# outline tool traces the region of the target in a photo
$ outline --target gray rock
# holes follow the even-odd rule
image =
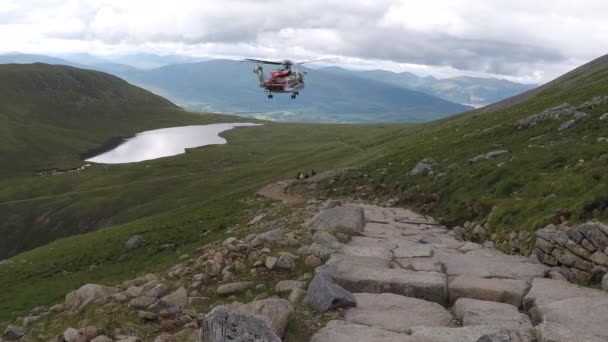
[[[168,288],[163,284],[159,284],[154,287],[146,292],[146,296],[150,297],[159,298],[160,298],[167,294],[168,290]]]
[[[235,309],[244,314],[255,315],[262,317],[277,336],[283,337],[286,327],[290,317],[293,312],[293,307],[289,301],[279,298],[269,298],[267,299],[258,300],[247,304],[235,304],[226,306]]]
[[[415,327],[411,328],[412,336],[419,338],[427,338],[433,342],[476,342],[485,335],[489,335],[504,332],[500,328],[488,326],[469,326],[458,328],[438,327]]]
[[[331,232],[337,232],[349,234],[357,234],[363,231],[365,223],[364,212],[363,208],[357,207],[341,206],[326,210],[316,215],[308,222],[306,226],[313,231],[321,230]]]
[[[310,342],[437,342],[433,340],[422,339],[401,334],[373,327],[369,327],[364,325],[354,324],[343,321],[335,320],[329,322],[325,327],[321,329],[311,338]]]
[[[537,278],[532,281],[532,285],[529,291],[523,299],[523,306],[525,310],[530,310],[532,307],[546,305],[566,299],[583,297],[592,298],[605,297],[606,293],[602,291],[583,287],[559,280],[555,280],[543,278]]]
[[[18,340],[26,334],[26,329],[22,327],[12,325],[8,325],[4,332],[2,338],[8,341],[16,341]]]
[[[316,231],[313,236],[313,241],[318,242],[324,245],[331,245],[331,244],[339,242],[337,238],[333,235],[330,233],[326,231]]]
[[[583,333],[587,333],[608,340],[608,329],[605,328],[608,321],[608,295],[604,295],[603,298],[587,298],[581,297],[562,300],[545,305],[537,305],[535,317],[541,322],[549,322],[556,323],[568,328],[572,331],[579,331]]]
[[[288,293],[286,294],[288,294],[297,289],[303,289],[306,283],[304,281],[290,280],[282,280],[277,283],[275,287],[275,291],[280,294]]]
[[[453,316],[439,304],[419,299],[413,298],[387,293],[379,294],[359,293],[354,295],[357,305],[355,308],[348,309],[345,314],[344,319],[349,322],[382,328],[383,329],[400,333],[408,333],[411,327],[418,326],[449,326]]]
[[[432,173],[433,171],[433,167],[437,164],[435,160],[431,158],[426,158],[421,161],[410,171],[410,175],[412,176],[416,176],[420,175],[425,176]]]
[[[488,256],[490,255],[456,254],[449,254],[439,256],[445,266],[447,276],[467,275],[485,278],[518,279],[529,281],[537,277],[544,277],[550,269],[544,265],[532,263],[528,258],[522,257],[500,255]]]
[[[77,290],[71,292],[66,295],[65,302],[65,306],[73,310],[80,310],[84,308],[97,300],[106,300],[114,294],[118,292],[118,289],[111,287],[104,286],[95,284],[88,284],[81,287]]]
[[[444,304],[447,299],[447,293],[446,278],[444,274],[435,272],[421,272],[390,268],[390,261],[385,259],[372,257],[361,257],[341,255],[333,255],[325,265],[321,266],[316,270],[325,271],[337,283],[349,291],[354,292],[383,293],[393,293]]]
[[[602,279],[602,289],[607,292],[608,292],[608,273],[604,275]]]
[[[558,131],[561,131],[572,128],[576,125],[576,120],[573,119],[566,121],[559,125]]]
[[[255,315],[244,314],[233,309],[228,308],[224,306],[217,306],[205,316],[200,332],[200,340],[203,342],[223,342],[227,341],[238,342],[281,342],[280,337],[276,335],[261,316]]]
[[[159,318],[157,314],[152,312],[144,311],[139,311],[138,314],[139,318],[140,318],[146,321],[155,321]]]
[[[535,327],[536,338],[538,342],[605,342],[606,340],[602,338],[586,332],[573,330],[570,328],[556,323],[548,322],[544,322]]]
[[[278,228],[273,230],[272,230],[259,234],[258,237],[260,240],[267,241],[276,241],[282,238],[282,230]]]
[[[158,299],[153,297],[141,296],[143,297],[138,297],[134,298],[129,301],[128,307],[132,309],[144,309],[155,303]]]
[[[187,291],[183,286],[174,292],[160,299],[169,304],[171,305],[179,307],[183,307],[187,306],[188,302],[188,298]]]
[[[492,326],[504,329],[504,330],[520,337],[521,340],[530,341],[534,339],[533,327],[528,316],[519,312],[516,306],[508,304],[464,298],[457,300],[453,308],[455,316],[462,320],[462,326]]]
[[[234,283],[224,284],[219,286],[217,289],[217,294],[222,295],[228,295],[240,293],[250,288],[253,284],[250,282],[236,282]]]
[[[114,341],[110,338],[104,335],[100,335],[92,339],[91,342],[111,342]]]
[[[456,277],[448,286],[449,290],[450,301],[455,301],[460,298],[470,298],[485,301],[489,301],[507,303],[517,307],[521,307],[523,297],[528,286],[524,280],[508,279],[488,279],[464,275]]]
[[[601,115],[599,119],[601,120],[605,120],[608,119],[608,113],[605,113]]]
[[[283,269],[292,269],[296,267],[296,264],[294,260],[290,257],[286,255],[280,255],[276,264],[276,267]]]
[[[129,250],[135,249],[141,247],[144,243],[145,241],[142,235],[134,235],[129,238],[125,244],[125,248]]]
[[[314,277],[308,288],[306,295],[304,298],[303,303],[309,306],[314,310],[319,312],[323,312],[340,307],[356,305],[356,301],[353,295],[336,283],[324,272],[316,272]]]
[[[578,111],[574,113],[574,119],[576,120],[580,120],[585,118],[589,115],[587,113]]]
[[[277,265],[278,259],[277,257],[271,256],[267,256],[265,260],[264,264],[267,268],[272,270]]]
[[[470,164],[481,161],[495,158],[501,155],[510,153],[510,151],[508,150],[494,150],[496,151],[491,151],[484,154],[481,154],[476,156],[468,161]]]
[[[604,251],[608,246],[608,236],[602,232],[602,224],[593,222],[582,224],[573,228],[577,230],[587,238],[595,247],[601,251]]]

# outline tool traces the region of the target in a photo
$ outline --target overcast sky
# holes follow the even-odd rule
[[[608,0],[555,0],[551,1],[509,0],[422,0],[193,0],[0,0],[0,52],[21,52],[47,54],[86,52],[105,55],[138,52],[236,58],[240,57],[287,58],[298,60],[328,57],[339,57],[338,61],[352,67],[410,71],[443,77],[457,75],[497,75],[528,83],[544,82],[608,52]]]

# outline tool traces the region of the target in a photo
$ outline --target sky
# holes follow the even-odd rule
[[[504,78],[525,83],[543,83],[608,52],[608,0],[554,0],[550,2],[524,0],[427,0],[423,1],[393,0],[180,0],[163,1],[143,0],[0,0],[0,53],[18,52],[54,55],[85,52],[105,56],[136,53],[175,54],[201,57],[236,58],[244,57],[303,60],[335,57],[332,63],[358,69],[383,69],[444,77],[463,75]]]

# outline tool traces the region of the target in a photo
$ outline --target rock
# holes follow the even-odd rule
[[[305,281],[289,280],[282,280],[277,283],[275,287],[275,291],[280,294],[286,293],[290,293],[294,290],[298,289],[302,289],[305,285]]]
[[[2,337],[4,340],[11,341],[16,341],[18,340],[26,334],[26,329],[22,327],[12,325],[8,325],[4,332]]]
[[[264,263],[267,268],[273,270],[276,265],[278,261],[278,258],[273,256],[267,256]]]
[[[536,308],[534,318],[541,322],[547,322],[556,323],[568,328],[572,331],[576,331],[593,335],[608,340],[608,329],[606,329],[606,322],[608,322],[608,295],[605,295],[601,298],[587,298],[583,297],[566,299],[543,305],[537,305]]]
[[[459,328],[437,327],[413,327],[411,330],[413,336],[420,339],[423,338],[428,338],[430,342],[476,342],[485,335],[489,335],[504,332],[499,328],[488,326],[468,326]]]
[[[488,279],[464,275],[457,277],[448,284],[450,300],[453,302],[460,298],[469,298],[488,301],[507,303],[513,305],[518,308],[522,306],[522,300],[528,286],[525,281],[512,279]]]
[[[83,335],[81,339],[81,335],[80,333],[77,329],[71,328],[69,328],[64,331],[63,336],[64,340],[67,342],[84,342],[84,337]]]
[[[28,316],[23,318],[23,325],[27,327],[36,322],[40,320],[41,318],[41,316]]]
[[[322,264],[322,260],[318,257],[314,255],[308,255],[305,259],[305,265],[311,267],[316,267]]]
[[[561,131],[572,128],[576,125],[576,120],[572,119],[567,121],[566,121],[560,124],[558,131]]]
[[[344,321],[332,320],[325,327],[321,329],[311,338],[310,342],[436,342],[431,340],[425,340],[376,328],[363,325],[349,323]]]
[[[523,306],[525,310],[530,310],[532,307],[546,305],[566,299],[579,297],[594,298],[607,296],[605,292],[598,290],[583,287],[563,281],[541,278],[537,278],[533,280],[532,285],[529,291],[523,299]]]
[[[431,272],[420,272],[401,269],[391,269],[389,260],[372,257],[360,257],[341,255],[333,255],[325,265],[318,267],[316,271],[325,271],[338,284],[347,290],[353,292],[384,293],[393,293],[443,304],[447,301],[447,293],[446,278],[443,273]]]
[[[139,311],[138,314],[138,316],[142,319],[146,321],[155,321],[159,319],[158,315],[152,312],[144,311]]]
[[[125,244],[125,248],[129,250],[136,249],[140,247],[144,244],[145,241],[142,235],[134,235],[129,238]]]
[[[362,232],[365,224],[364,211],[362,207],[355,207],[341,206],[328,209],[314,216],[305,226],[314,231],[319,231],[338,232],[353,235]]]
[[[84,341],[90,341],[96,337],[97,336],[98,336],[100,331],[94,326],[87,326],[87,327],[79,329],[80,337],[84,337]]]
[[[218,306],[205,316],[200,332],[200,338],[202,342],[223,342],[227,341],[238,342],[249,342],[253,341],[266,342],[281,342],[281,339],[275,334],[262,317],[255,315],[244,314],[224,306]]]
[[[575,120],[579,120],[584,118],[588,116],[588,114],[584,112],[583,112],[578,111],[574,113],[574,118]]]
[[[167,303],[171,305],[179,307],[183,307],[187,306],[188,302],[188,294],[186,289],[182,287],[180,288],[174,292],[160,299]]]
[[[429,174],[432,174],[433,170],[433,167],[437,164],[435,160],[430,158],[426,158],[421,161],[411,170],[409,174],[412,176],[416,176],[420,175],[425,176]]]
[[[491,326],[501,328],[520,336],[521,340],[528,341],[532,341],[534,337],[533,327],[530,320],[527,315],[520,313],[515,306],[508,304],[477,300],[475,299],[461,298],[456,301],[453,308],[454,315],[461,320],[463,326]]]
[[[353,295],[357,303],[356,307],[347,310],[344,317],[345,321],[353,323],[376,327],[400,333],[408,333],[411,327],[418,326],[448,326],[452,319],[452,315],[439,304],[419,299],[406,297],[388,293],[378,294],[362,293],[358,293]]]
[[[550,322],[544,322],[535,327],[536,338],[538,342],[605,342],[606,340],[600,337],[595,336],[589,333],[581,331],[576,331],[562,325]]]
[[[245,272],[247,270],[247,266],[242,262],[238,260],[237,259],[234,263],[234,268],[236,272],[241,273]]]
[[[449,254],[445,255],[441,255],[440,259],[445,266],[447,276],[469,275],[484,278],[519,279],[529,281],[537,277],[544,277],[549,270],[549,268],[543,265],[530,262],[528,258],[522,257],[499,255],[492,256],[486,255],[460,254]]]
[[[278,260],[276,264],[277,267],[283,269],[292,269],[296,267],[295,261],[290,257],[286,255],[281,255],[278,259]]]
[[[314,310],[319,312],[323,312],[340,307],[351,306],[356,305],[356,300],[352,294],[337,284],[326,274],[322,272],[316,272],[314,277],[308,288],[306,295],[304,298],[303,302]]]
[[[424,244],[416,243],[405,240],[401,240],[397,242],[398,247],[392,250],[392,254],[396,258],[409,258],[430,257],[434,254],[433,250],[433,246]]]
[[[153,297],[141,296],[143,297],[136,297],[129,301],[128,307],[131,309],[144,309],[155,303],[158,299]]]
[[[111,342],[114,341],[110,338],[104,335],[100,335],[91,340],[91,342]]]
[[[288,299],[292,304],[296,304],[300,302],[305,295],[306,293],[307,292],[302,289],[297,288],[292,291],[289,296]]]
[[[258,233],[258,238],[263,241],[276,241],[281,239],[282,237],[282,230],[280,229],[275,229],[259,234]]]
[[[69,309],[76,310],[80,310],[97,300],[105,300],[114,294],[118,292],[118,289],[95,284],[88,284],[83,286],[77,290],[71,292],[66,295],[65,304]]]
[[[283,337],[286,327],[290,317],[293,312],[293,307],[290,302],[284,299],[276,298],[270,298],[266,299],[258,300],[247,304],[242,304],[228,305],[232,307],[244,314],[261,316],[277,336]]]
[[[601,115],[599,119],[600,120],[607,120],[608,118],[608,113],[605,113]]]
[[[470,164],[484,160],[495,158],[501,155],[510,153],[510,151],[506,150],[494,150],[496,151],[491,151],[484,154],[477,155],[477,156],[471,159],[468,160],[469,164]]]
[[[146,292],[146,296],[148,297],[159,298],[163,297],[168,292],[168,288],[163,284],[159,284],[154,287]]]
[[[337,238],[333,235],[330,233],[326,231],[319,230],[314,233],[313,237],[313,241],[318,242],[324,245],[332,245],[333,243],[337,243],[339,242]]]
[[[216,291],[218,295],[226,295],[237,294],[243,292],[248,289],[253,285],[251,282],[236,282],[234,283],[224,284],[219,286]]]
[[[602,279],[602,289],[607,292],[608,292],[608,273],[604,275]]]

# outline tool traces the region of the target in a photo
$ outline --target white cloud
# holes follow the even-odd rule
[[[306,59],[327,56],[338,56],[353,66],[375,66],[399,70],[409,70],[438,75],[470,74],[479,75],[503,75],[515,80],[535,82],[546,81],[577,65],[604,54],[608,45],[608,23],[605,19],[608,3],[602,0],[555,0],[550,3],[515,0],[478,1],[472,0],[311,0],[303,1],[281,0],[182,0],[162,1],[120,0],[3,0],[0,9],[0,34],[3,38],[0,52],[20,51],[34,53],[90,52],[103,54],[132,52],[181,53],[196,55]]]

